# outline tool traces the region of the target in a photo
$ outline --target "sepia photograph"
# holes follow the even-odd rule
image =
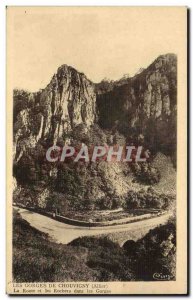
[[[181,7],[29,7],[18,7],[8,6],[6,10],[7,18],[7,226],[7,294],[95,295],[126,294],[187,294],[187,102],[187,7]]]

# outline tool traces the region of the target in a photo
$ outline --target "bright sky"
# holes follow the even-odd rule
[[[185,16],[185,10],[181,8],[125,8],[72,8],[68,7],[64,8],[43,8],[18,7],[14,8],[8,8],[8,62],[11,65],[13,85],[15,87],[36,91],[46,86],[59,66],[63,64],[67,64],[72,66],[83,73],[94,82],[99,82],[105,77],[115,80],[128,73],[132,76],[138,71],[140,67],[146,67],[156,58],[161,54],[172,53],[178,54],[178,45],[184,28],[181,22],[181,16]]]

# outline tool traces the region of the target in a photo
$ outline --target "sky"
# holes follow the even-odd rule
[[[159,55],[169,53],[174,53],[178,55],[178,44],[185,28],[181,22],[185,9],[175,7],[133,8],[128,8],[114,7],[110,8],[102,7],[97,8],[85,7],[81,8],[63,7],[54,8],[22,7],[12,7],[7,9],[7,31],[8,35],[7,40],[7,58],[10,72],[8,72],[14,88],[22,88],[33,92],[45,87],[50,81],[53,75],[62,64],[66,64],[72,66],[79,71],[84,73],[88,78],[94,82],[99,82],[104,78],[115,80],[119,79],[125,74],[132,76],[141,68],[145,68],[155,60]]]

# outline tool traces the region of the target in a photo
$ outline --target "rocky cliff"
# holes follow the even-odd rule
[[[131,78],[123,79],[122,81],[114,82],[103,82],[97,85],[96,89],[98,94],[97,97],[97,106],[99,113],[99,123],[102,128],[115,128],[126,136],[129,136],[143,134],[145,138],[146,143],[156,152],[160,150],[168,152],[171,154],[174,152],[176,144],[176,116],[177,94],[177,57],[173,54],[169,54],[158,57],[147,69],[143,69],[142,72]],[[170,138],[168,138],[168,132],[170,132]]]
[[[45,140],[52,144],[56,144],[61,139],[66,140],[68,135],[69,135],[77,125],[84,124],[88,129],[96,120],[96,94],[94,90],[94,85],[91,81],[87,79],[85,75],[66,65],[62,65],[57,71],[46,88],[36,93],[28,93],[24,91],[14,91],[14,140],[16,149],[16,161],[20,158],[24,149],[27,147],[33,147],[41,140]]]

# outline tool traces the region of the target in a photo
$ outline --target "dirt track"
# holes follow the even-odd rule
[[[167,221],[171,214],[172,213],[167,213],[161,216],[132,223],[121,225],[116,225],[105,227],[82,227],[67,224],[59,222],[53,219],[37,213],[26,210],[28,209],[18,208],[20,214],[21,214],[22,218],[29,222],[31,226],[43,232],[48,234],[51,239],[58,243],[68,244],[68,243],[77,238],[82,236],[105,235],[111,235],[115,233],[121,232],[125,232],[125,238],[129,239],[131,233],[132,239],[136,240],[138,235],[141,237],[141,233],[145,234],[151,229],[161,224],[163,224]],[[116,239],[120,246],[123,242],[123,235],[120,235],[120,240]]]

